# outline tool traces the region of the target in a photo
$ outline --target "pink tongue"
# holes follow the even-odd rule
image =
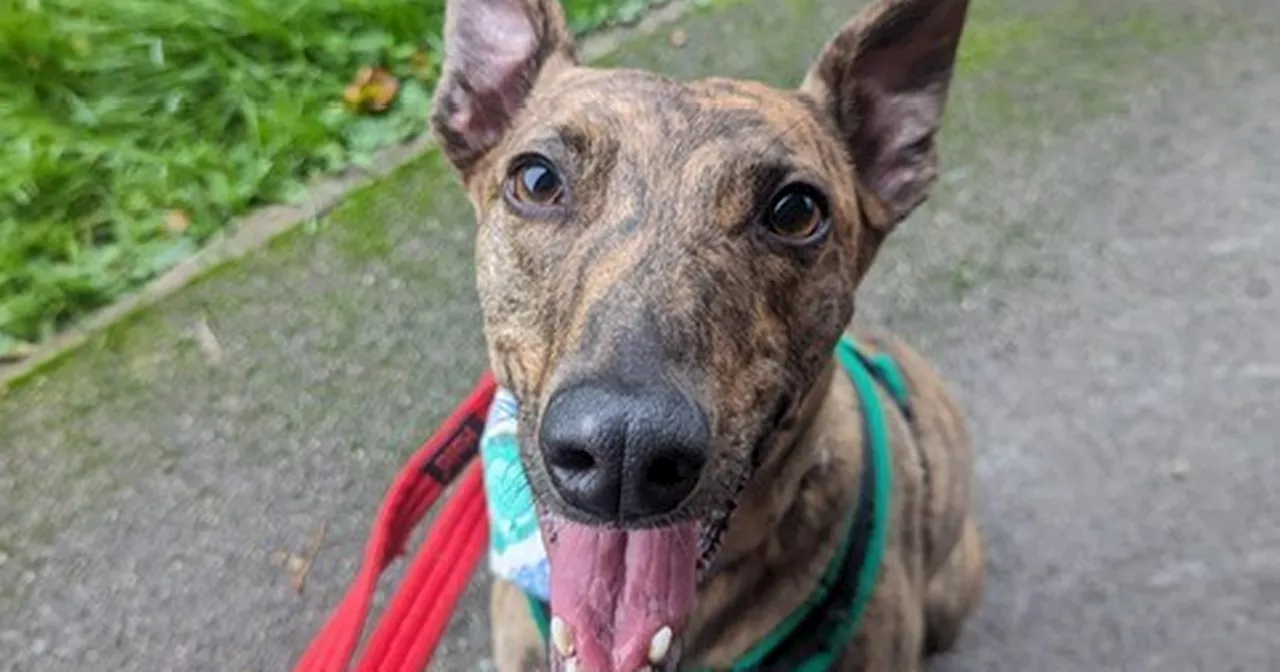
[[[563,619],[571,628],[580,669],[595,672],[634,672],[647,664],[647,654],[653,635],[665,625],[680,633],[693,605],[699,554],[699,526],[693,522],[646,530],[615,530],[554,520],[554,543],[550,544],[552,614]]]

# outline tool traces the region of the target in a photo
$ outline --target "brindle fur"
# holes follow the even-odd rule
[[[751,82],[715,79],[684,83],[643,71],[580,67],[557,0],[448,0],[447,57],[432,123],[446,155],[459,171],[477,213],[477,278],[492,366],[499,380],[521,399],[521,445],[542,508],[575,518],[549,485],[535,433],[550,393],[559,383],[599,372],[630,378],[661,377],[697,400],[711,420],[714,440],[702,481],[677,516],[708,518],[733,510],[724,540],[699,590],[696,610],[683,635],[684,663],[725,666],[800,604],[829,561],[857,495],[863,442],[859,400],[830,353],[853,316],[853,293],[886,235],[924,199],[937,174],[935,143],[967,0],[884,0],[864,10],[831,41],[797,91],[782,91]],[[882,576],[860,631],[840,662],[840,670],[901,671],[919,669],[925,654],[947,650],[982,595],[984,550],[971,508],[972,458],[962,415],[938,374],[915,352],[897,340],[861,334],[860,339],[895,354],[912,388],[914,417],[909,423],[887,397],[895,468],[893,523]],[[786,180],[799,178],[820,187],[829,201],[832,230],[825,243],[800,250],[760,234],[761,205]],[[499,580],[493,591],[494,654],[501,672],[540,668],[546,655],[520,593]],[[504,201],[503,189],[512,160],[533,150],[551,159],[564,176],[568,206],[544,217],[521,216]]]

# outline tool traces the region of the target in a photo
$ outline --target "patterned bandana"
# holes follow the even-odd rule
[[[481,439],[480,448],[491,529],[489,560],[491,570],[497,576],[513,583],[529,594],[545,601],[550,601],[550,567],[547,552],[541,537],[533,495],[521,460],[517,436],[518,402],[509,391],[499,387],[492,402]]]

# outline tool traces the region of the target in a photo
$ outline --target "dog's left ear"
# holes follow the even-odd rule
[[[801,86],[801,93],[812,98],[835,125],[856,168],[863,196],[868,193],[879,202],[869,223],[883,235],[925,200],[937,174],[937,155],[934,138],[941,121],[969,0],[881,0],[866,8],[827,45]]]
[[[433,129],[451,163],[465,176],[481,157],[499,143],[520,110],[538,78],[548,67],[576,63],[572,36],[559,0],[447,0],[445,12],[445,57],[441,79],[436,89],[432,119]]]

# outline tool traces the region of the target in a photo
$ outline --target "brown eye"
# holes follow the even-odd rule
[[[811,238],[823,230],[827,217],[824,203],[819,195],[810,188],[796,185],[786,188],[775,197],[766,214],[766,225],[770,232],[780,237],[797,241]]]
[[[508,189],[510,196],[520,203],[529,205],[540,206],[555,205],[560,199],[563,192],[562,180],[550,162],[540,157],[530,157],[516,164],[508,179]]]

